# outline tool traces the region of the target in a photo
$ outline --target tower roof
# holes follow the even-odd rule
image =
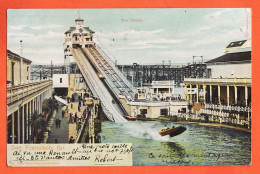
[[[76,29],[76,27],[70,27],[70,29],[69,30],[65,32],[65,34],[70,33]],[[96,32],[92,31],[89,27],[82,27],[91,33],[92,33],[92,34]]]
[[[75,21],[84,21],[84,20],[80,18],[76,18],[78,19],[75,19]]]

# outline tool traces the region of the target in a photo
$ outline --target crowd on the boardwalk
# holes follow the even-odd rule
[[[84,121],[85,120],[91,116],[91,108],[93,107],[87,107],[83,110],[82,114],[78,114],[81,112],[82,106],[86,106],[86,101],[79,96],[78,99],[78,105],[77,112],[69,112],[68,106],[69,107],[71,107],[71,109],[74,107],[73,102],[69,97],[68,99],[68,103],[70,103],[62,113],[62,117],[63,117],[68,114],[69,118],[69,124],[76,124],[76,129],[78,134],[82,128]],[[71,143],[75,142],[75,140],[72,135],[69,140],[69,143]],[[81,116],[78,116],[79,115]]]

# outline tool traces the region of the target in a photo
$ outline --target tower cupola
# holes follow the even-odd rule
[[[75,20],[76,28],[81,28],[83,25],[84,20],[80,18],[78,18]]]

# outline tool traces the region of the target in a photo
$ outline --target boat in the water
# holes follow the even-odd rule
[[[159,134],[162,136],[169,135],[171,137],[176,136],[184,132],[185,130],[186,132],[186,128],[182,126],[173,127],[175,126],[171,127],[173,128],[161,129],[163,130],[159,131]]]
[[[136,120],[137,118],[138,117],[130,116],[126,116],[124,117],[128,120]]]

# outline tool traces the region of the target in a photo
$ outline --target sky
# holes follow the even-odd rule
[[[20,54],[20,40],[23,40],[23,57],[30,59],[33,64],[50,64],[52,60],[54,64],[60,64],[64,63],[64,58],[63,45],[66,31],[75,26],[75,19],[79,17],[84,19],[84,26],[88,27],[95,32],[94,36],[94,40],[111,59],[119,64],[131,64],[135,63],[142,64],[156,64],[164,62],[174,64],[178,64],[192,62],[194,55],[196,61],[201,61],[201,55],[205,61],[215,58],[224,54],[225,47],[231,42],[240,40],[251,39],[251,10],[243,8],[232,8],[190,9],[176,9],[173,8],[169,9],[80,9],[80,13],[76,13],[79,9],[10,9],[7,13],[7,48],[15,53]]]

